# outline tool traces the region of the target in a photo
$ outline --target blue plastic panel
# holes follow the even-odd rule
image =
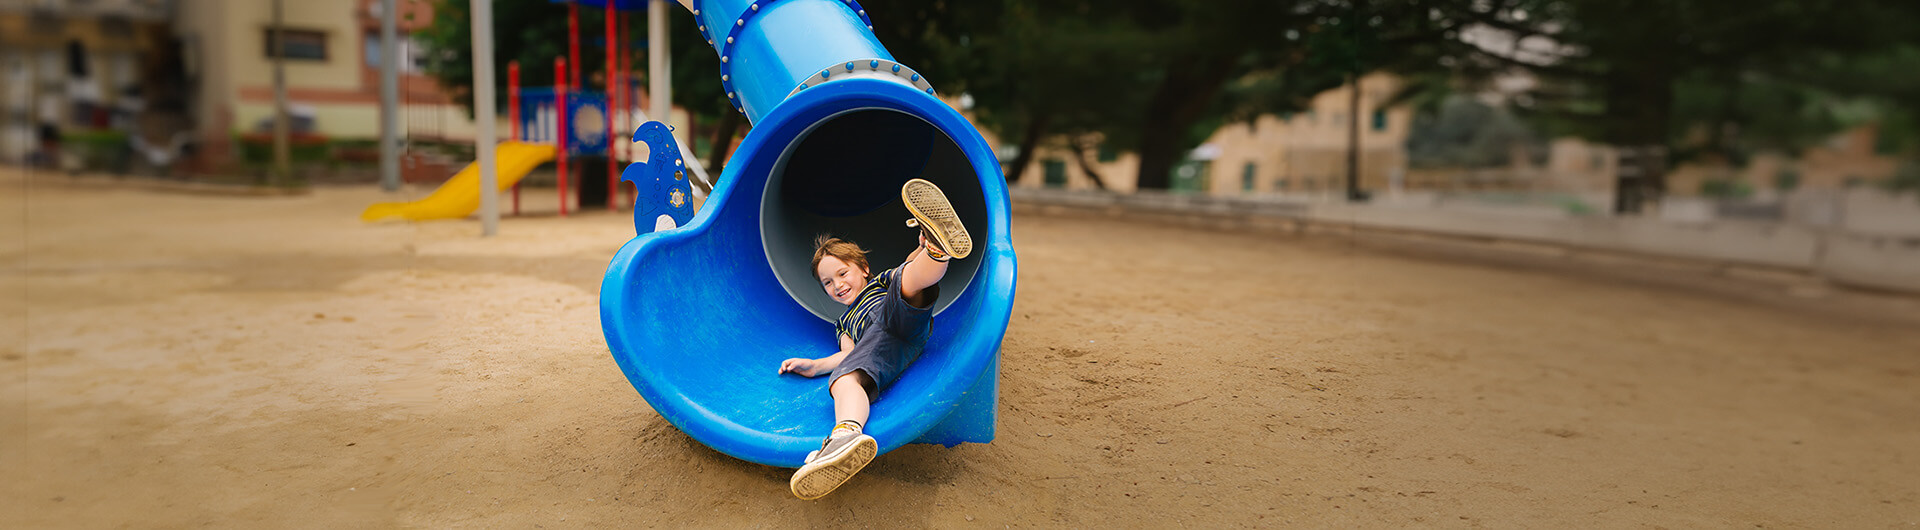
[[[567,92],[567,105],[570,111],[568,149],[571,154],[604,156],[607,150],[608,132],[606,125],[607,99],[604,92],[578,91]],[[555,96],[552,88],[530,88],[521,90],[519,118],[521,122],[522,140],[534,143],[555,143],[556,115],[553,111]]]
[[[634,141],[648,145],[648,159],[631,164],[622,172],[621,180],[633,183],[636,191],[633,207],[636,235],[655,231],[660,215],[672,219],[674,227],[684,226],[690,222],[694,208],[690,172],[669,127],[659,121],[643,123],[633,135]]]

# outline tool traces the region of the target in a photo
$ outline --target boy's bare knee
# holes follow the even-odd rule
[[[857,383],[858,372],[852,372],[835,379],[832,383],[830,389],[832,393],[838,394],[856,387]]]
[[[871,398],[873,388],[875,384],[871,378],[863,371],[855,370],[836,378],[830,385],[830,393],[836,397],[845,396],[859,396]]]

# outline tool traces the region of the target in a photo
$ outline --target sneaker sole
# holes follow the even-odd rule
[[[804,500],[815,500],[830,493],[842,485],[874,459],[877,453],[877,443],[872,438],[868,437],[854,442],[838,456],[809,464],[798,471],[790,481],[790,489],[795,496]]]
[[[917,178],[908,181],[902,188],[902,200],[917,222],[917,226],[927,229],[950,257],[962,260],[970,255],[973,245],[969,234],[958,218],[951,205],[939,188],[931,182]]]

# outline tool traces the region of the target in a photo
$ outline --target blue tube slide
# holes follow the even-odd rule
[[[830,233],[866,247],[874,274],[901,263],[918,242],[898,193],[903,182],[918,176],[942,187],[976,241],[974,256],[953,262],[942,282],[927,349],[874,405],[867,427],[886,453],[908,443],[986,443],[994,437],[1000,346],[1010,319],[1016,280],[1016,260],[1009,233],[1009,200],[998,161],[974,126],[936,96],[918,72],[897,63],[873,36],[861,6],[849,0],[703,0],[692,5],[703,35],[715,45],[729,96],[754,124],[704,205],[685,225],[651,232],[657,213],[636,208],[636,236],[611,259],[602,287],[601,320],[613,357],[643,398],[669,422],[699,442],[745,461],[795,468],[828,432],[834,419],[826,379],[776,373],[783,358],[823,358],[837,349],[832,322],[846,310],[826,296],[809,267],[815,235]],[[645,172],[659,171],[667,183],[676,166],[657,161],[628,167],[629,180],[648,181]],[[677,153],[668,134],[643,137],[653,152]]]

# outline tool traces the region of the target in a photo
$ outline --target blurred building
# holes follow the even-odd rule
[[[235,141],[257,142],[271,129],[274,114],[272,1],[248,0],[0,0],[0,135],[0,161],[22,162],[45,150],[49,139],[101,138],[126,152],[150,155],[157,166],[188,156],[200,170],[232,165],[238,155]],[[371,140],[379,136],[379,0],[282,2],[287,93],[296,134],[330,140]],[[406,35],[431,23],[434,4],[428,0],[399,0],[400,76],[403,134],[413,140],[471,140],[473,121],[420,68],[425,52]]]
[[[1342,195],[1347,187],[1348,163],[1350,148],[1353,86],[1347,85],[1316,94],[1304,111],[1275,116],[1262,116],[1251,124],[1231,124],[1216,131],[1205,144],[1219,149],[1204,169],[1208,178],[1194,187],[1216,195],[1270,193]],[[1401,89],[1401,81],[1391,74],[1377,73],[1360,78],[1358,158],[1358,176],[1360,189],[1377,191],[1403,187],[1408,165],[1406,144],[1413,111],[1405,106],[1384,106]],[[1198,163],[1176,169],[1175,181],[1192,179],[1183,173],[1201,173]]]
[[[379,30],[381,1],[376,0],[283,2],[287,96],[295,132],[333,139],[377,139],[379,135]],[[275,109],[272,47],[272,1],[245,0],[179,0],[172,26],[191,65],[189,75],[194,81],[192,112],[208,163],[216,165],[231,160],[233,135],[258,135],[270,132]],[[399,77],[403,135],[412,140],[472,140],[475,123],[421,70],[426,51],[408,35],[431,24],[435,12],[430,0],[397,0],[400,49]]]
[[[1349,84],[1314,95],[1305,111],[1276,116],[1263,115],[1251,123],[1232,123],[1218,129],[1182,163],[1175,166],[1171,182],[1172,189],[1223,195],[1248,194],[1335,194],[1346,188],[1352,88]],[[1080,189],[1102,188],[1127,193],[1136,189],[1138,156],[1092,138],[1058,138],[1040,145],[1017,186]],[[1407,174],[1406,142],[1413,111],[1405,106],[1384,106],[1400,88],[1401,81],[1391,74],[1375,73],[1360,78],[1360,180],[1363,189],[1385,190],[1401,182]],[[1086,170],[1091,168],[1104,186],[1096,185]],[[1082,146],[1077,154],[1070,140]]]
[[[154,108],[164,112],[179,102],[167,89],[179,85],[164,69],[168,62],[166,22],[171,14],[171,3],[159,0],[0,0],[0,161],[22,163],[41,150],[43,141],[52,141],[72,131],[135,131],[148,124],[142,117]]]
[[[1751,157],[1744,165],[1734,166],[1723,163],[1687,163],[1674,168],[1668,176],[1669,193],[1676,196],[1720,195],[1726,198],[1749,198],[1770,199],[1795,190],[1832,190],[1884,182],[1893,177],[1900,168],[1901,159],[1880,149],[1880,127],[1876,124],[1867,124],[1841,131],[1791,157],[1779,152],[1764,152]]]

